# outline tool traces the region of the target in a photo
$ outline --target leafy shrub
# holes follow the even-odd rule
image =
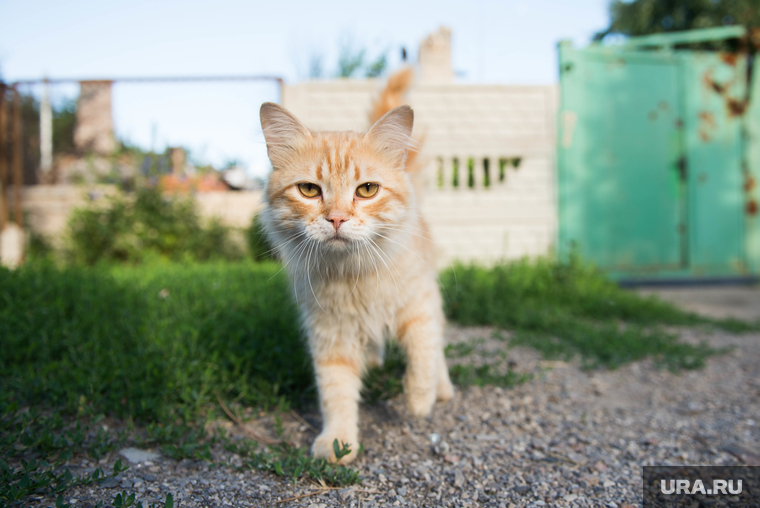
[[[105,203],[94,202],[73,212],[69,220],[68,229],[70,242],[69,255],[74,262],[92,265],[101,261],[110,261],[138,263],[148,258],[155,257],[171,260],[205,260],[218,259],[235,260],[243,257],[242,248],[233,240],[231,228],[224,225],[217,219],[212,219],[204,226],[193,198],[166,198],[158,187],[139,187],[133,195],[118,194],[104,199]]]

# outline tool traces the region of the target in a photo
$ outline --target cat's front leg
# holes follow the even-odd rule
[[[426,312],[424,308],[414,313],[408,314],[403,317],[397,331],[399,342],[405,351],[407,358],[407,366],[403,382],[405,396],[408,410],[415,416],[419,417],[428,415],[431,411],[436,399],[437,386],[439,382],[439,358],[443,356],[441,352],[443,342],[442,333],[442,328],[435,314]]]
[[[314,364],[324,428],[312,446],[312,452],[315,457],[325,458],[331,462],[337,462],[332,443],[337,439],[341,448],[344,443],[350,445],[351,452],[340,460],[340,464],[346,464],[355,459],[358,452],[358,407],[360,398],[362,365],[360,357],[351,348],[334,346],[328,351],[313,351]]]

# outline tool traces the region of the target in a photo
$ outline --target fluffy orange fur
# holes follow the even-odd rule
[[[313,360],[324,427],[312,446],[313,455],[334,461],[333,440],[351,445],[351,453],[341,460],[344,464],[354,459],[359,446],[358,411],[362,376],[368,366],[381,363],[386,338],[396,337],[407,355],[407,368],[403,381],[407,407],[415,417],[429,414],[436,399],[447,400],[454,394],[444,357],[442,304],[433,260],[434,248],[426,225],[419,214],[415,192],[406,167],[414,116],[409,106],[397,106],[378,119],[366,134],[351,132],[311,132],[283,107],[268,102],[261,107],[261,121],[273,170],[266,191],[267,206],[261,216],[269,237],[284,262],[294,288]]]

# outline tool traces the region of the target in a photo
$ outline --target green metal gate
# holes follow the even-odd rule
[[[676,44],[745,37],[743,28],[735,27],[633,38],[623,46],[609,47],[595,45],[579,50],[564,42],[559,47],[561,89],[558,136],[559,254],[564,257],[575,251],[617,279],[659,279],[743,277],[757,275],[760,255],[754,182],[758,179],[760,112],[757,101],[750,103],[750,87],[759,88],[756,79],[750,84],[747,52],[728,53],[673,49]]]

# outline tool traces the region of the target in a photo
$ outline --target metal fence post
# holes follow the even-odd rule
[[[7,131],[7,120],[6,85],[0,82],[0,232],[4,229],[8,221],[8,199],[7,174],[8,154]]]
[[[22,229],[23,227],[22,193],[23,181],[23,151],[22,128],[22,117],[21,113],[22,105],[22,99],[17,87],[14,87],[13,130],[14,128],[13,169],[14,203],[14,218],[17,225]]]
[[[42,97],[40,107],[40,168],[42,173],[46,174],[52,169],[53,161],[53,128],[52,124],[53,120],[52,108],[50,98],[50,85],[49,80],[45,77],[43,84]]]

